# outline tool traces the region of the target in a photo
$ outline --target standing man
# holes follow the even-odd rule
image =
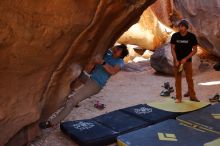
[[[197,50],[197,41],[196,37],[193,33],[189,32],[188,31],[189,25],[188,21],[184,20],[181,20],[178,26],[179,26],[179,32],[177,32],[172,35],[171,42],[171,50],[174,61],[174,73],[175,77],[176,95],[176,103],[181,103],[182,99],[182,82],[181,84],[182,78],[182,70],[184,70],[186,76],[186,80],[188,84],[188,93],[183,96],[189,96],[191,101],[199,102],[200,101],[196,98],[196,94],[194,89],[194,85],[192,77],[193,73],[192,68],[192,57],[196,54]]]

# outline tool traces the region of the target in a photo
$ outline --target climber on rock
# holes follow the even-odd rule
[[[95,57],[86,67],[82,74],[80,76],[80,82],[84,82],[86,84],[74,92],[76,93],[72,96],[70,98],[66,103],[62,110],[58,113],[56,117],[48,121],[39,123],[39,127],[42,129],[45,129],[57,124],[61,122],[71,111],[77,104],[83,100],[100,92],[100,91],[105,85],[108,80],[111,76],[112,75],[114,75],[124,68],[124,63],[123,59],[128,55],[128,50],[126,46],[126,45],[121,44],[114,47],[108,50],[105,54],[103,58],[99,57]],[[71,87],[73,88],[71,89],[75,89],[74,84],[76,83],[72,83]]]
[[[182,99],[182,89],[181,85],[182,75],[182,70],[184,70],[186,77],[186,78],[188,85],[188,92],[184,95],[185,97],[189,96],[191,101],[199,102],[200,101],[196,98],[196,94],[194,89],[194,85],[192,77],[193,73],[192,68],[192,57],[196,54],[197,50],[197,41],[196,36],[192,33],[188,31],[189,25],[188,21],[184,20],[181,20],[178,26],[179,26],[179,32],[177,32],[172,35],[171,42],[171,50],[174,61],[174,70],[176,90],[176,103],[181,103]]]

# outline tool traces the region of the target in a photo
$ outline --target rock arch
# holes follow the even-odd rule
[[[0,3],[0,55],[1,53],[0,62],[0,91],[1,95],[0,102],[0,129],[2,134],[0,138],[0,145],[12,145],[16,143],[16,145],[22,145],[32,139],[38,134],[37,123],[39,119],[44,119],[61,105],[68,92],[68,82],[75,79],[83,66],[94,53],[103,53],[105,49],[112,45],[121,34],[137,21],[144,10],[156,0],[137,0],[135,1],[129,0],[61,0],[53,1],[49,0],[31,0],[27,1],[13,0],[2,0]]]

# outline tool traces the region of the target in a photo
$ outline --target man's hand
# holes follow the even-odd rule
[[[176,67],[179,67],[180,63],[178,60],[175,60],[174,62]]]
[[[181,64],[185,64],[187,61],[186,57],[185,59],[184,57],[181,61]]]
[[[95,65],[96,64],[101,64],[105,61],[100,57],[102,56],[97,55],[99,56],[96,56],[92,59]]]

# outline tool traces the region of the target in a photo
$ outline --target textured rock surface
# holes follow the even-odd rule
[[[209,0],[211,1],[203,0],[160,0],[158,1],[152,5],[151,9],[160,21],[167,25],[168,26],[176,26],[176,25],[180,19],[184,18],[190,21],[192,26],[192,31],[197,35],[199,42],[199,44],[209,52],[215,55],[220,57],[220,5],[220,1],[218,0]]]
[[[194,32],[197,34],[199,41],[200,45],[205,48],[211,53],[220,57],[220,6],[220,1],[218,0],[213,0],[209,1],[205,0],[174,0],[174,4],[177,10],[181,13],[183,17],[189,19],[192,24]]]
[[[120,43],[136,45],[142,48],[149,50],[153,50],[166,42],[168,37],[168,34],[159,22],[157,18],[154,14],[150,8],[148,8],[142,15],[139,21],[139,22],[134,25],[119,38],[118,42]]]
[[[162,23],[167,25],[168,26],[172,26],[172,23],[170,19],[171,15],[174,13],[173,0],[159,0],[157,1],[150,7],[151,9],[154,13],[159,21],[163,22]]]
[[[136,62],[133,60],[137,60],[137,58],[139,58],[143,60],[149,59],[150,57],[153,53],[152,51],[146,50],[139,47],[135,45],[127,45],[128,51],[129,51],[129,55],[128,56],[124,58],[124,60],[126,63],[131,62]]]
[[[0,0],[0,64],[0,92],[1,96],[0,101],[0,129],[1,133],[0,140],[0,145],[4,145],[9,141],[8,145],[21,145],[30,140],[38,134],[36,127],[38,120],[47,118],[49,114],[56,110],[62,103],[69,90],[69,83],[76,78],[83,66],[93,54],[102,53],[127,29],[138,20],[141,14],[154,0],[138,0],[134,1],[130,0],[111,1],[103,0],[58,0],[54,1],[48,0]]]
[[[157,49],[156,50],[153,55],[152,55],[150,60],[151,64],[151,65],[157,72],[169,75],[173,75],[173,58],[171,52],[171,48],[170,44],[166,44],[161,47]],[[197,73],[198,73],[201,62],[199,57],[195,55],[193,58],[193,68],[194,74]]]

